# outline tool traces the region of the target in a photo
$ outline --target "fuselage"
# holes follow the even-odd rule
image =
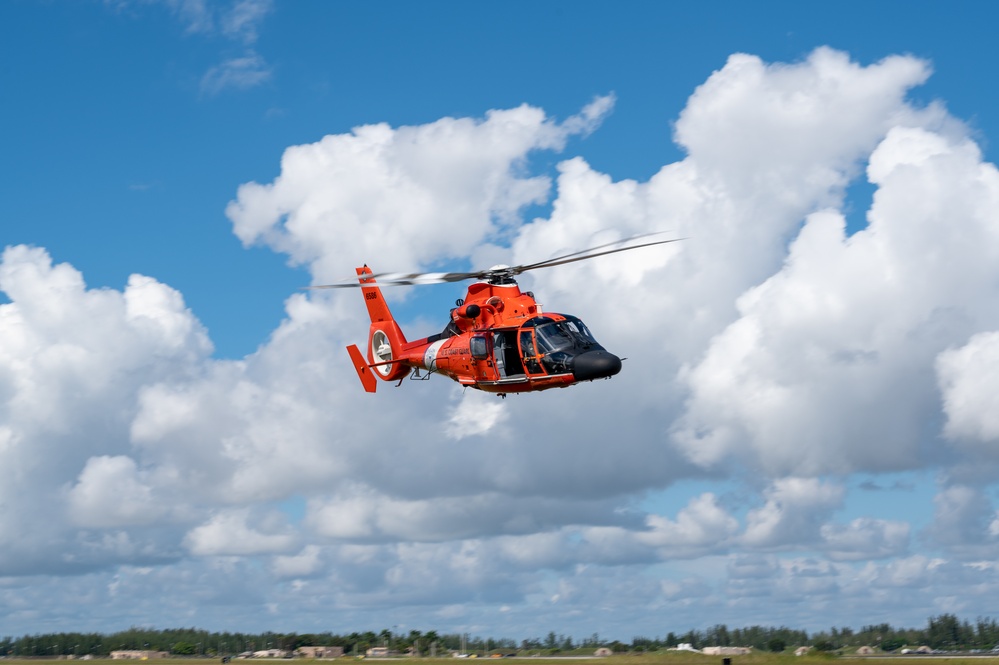
[[[536,391],[612,376],[621,370],[621,360],[598,344],[584,323],[575,316],[544,312],[530,292],[521,292],[517,284],[511,281],[503,284],[479,282],[470,285],[466,298],[451,313],[451,320],[442,333],[403,344],[392,350],[393,365],[399,363],[448,376],[464,386],[500,394]],[[381,357],[375,344],[369,344],[369,360],[376,364]],[[383,370],[383,378],[389,378]]]

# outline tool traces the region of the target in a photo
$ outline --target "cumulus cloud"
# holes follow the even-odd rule
[[[910,525],[896,520],[888,520],[864,517],[852,520],[849,524],[843,525],[830,523],[822,525],[820,532],[823,543],[822,548],[832,560],[862,560],[881,559],[901,555],[908,550],[910,539]]]
[[[294,549],[297,543],[297,536],[278,513],[273,512],[259,516],[251,521],[253,517],[248,509],[235,509],[216,513],[209,521],[192,529],[185,537],[184,543],[192,553],[199,556],[241,556],[276,553],[286,553]]]
[[[411,270],[436,261],[468,256],[475,247],[509,229],[522,207],[547,200],[550,184],[546,176],[529,176],[522,167],[530,151],[560,149],[570,135],[592,130],[612,107],[609,98],[598,98],[578,117],[560,124],[547,118],[542,110],[525,105],[515,109],[490,111],[484,119],[446,118],[424,126],[392,128],[384,124],[358,127],[349,135],[328,136],[318,143],[289,148],[282,157],[281,174],[272,184],[245,183],[226,211],[243,244],[262,243],[288,255],[294,263],[307,265],[317,282],[339,281],[357,264],[376,261],[397,271]]]
[[[323,568],[322,555],[322,549],[316,545],[307,545],[300,553],[293,555],[283,555],[275,556],[271,564],[273,572],[280,578],[304,578],[316,576]]]
[[[775,548],[811,543],[818,535],[821,527],[843,500],[843,487],[810,479],[788,478],[778,480],[765,494],[767,500],[763,507],[750,511],[747,517],[747,529],[743,537],[746,543],[754,547]]]
[[[78,483],[69,491],[70,514],[74,523],[81,526],[103,528],[155,523],[164,517],[166,507],[154,500],[151,488],[144,483],[133,460],[126,455],[93,457],[89,459],[80,475]]]
[[[138,410],[135,395],[144,383],[158,380],[175,381],[191,376],[210,355],[211,345],[203,328],[186,307],[179,293],[149,278],[133,275],[123,291],[87,288],[80,273],[67,264],[55,264],[44,250],[23,246],[7,247],[0,260],[0,287],[11,301],[0,306],[0,440],[0,466],[8,471],[0,490],[0,529],[24,535],[0,545],[0,570],[19,570],[66,566],[72,535],[59,527],[69,519],[80,526],[105,527],[145,524],[163,516],[144,471],[129,456],[128,423]],[[53,527],[43,532],[33,527],[44,514]],[[117,504],[115,492],[121,492],[130,503]],[[106,481],[118,484],[115,490],[105,485]]]
[[[937,358],[936,367],[944,403],[944,411],[947,417],[945,432],[950,438],[971,446],[992,457],[997,449],[993,444],[999,437],[999,384],[996,370],[999,366],[999,331],[989,331],[973,335],[964,345],[943,351]]]
[[[692,500],[689,505],[679,512],[675,521],[657,514],[648,516],[647,523],[650,528],[649,532],[639,533],[637,537],[640,542],[657,547],[661,555],[674,556],[679,553],[689,556],[697,556],[705,554],[710,551],[729,544],[729,539],[734,536],[738,525],[736,519],[726,512],[713,494],[707,493]]]
[[[996,527],[997,513],[990,498],[983,489],[959,484],[944,486],[934,498],[934,517],[925,534],[932,542],[954,556],[967,560],[993,559],[999,549],[999,531]]]
[[[459,400],[452,414],[448,417],[446,431],[448,436],[455,439],[462,439],[470,436],[486,434],[494,428],[504,411],[502,403],[497,402],[491,395],[481,394],[472,394]]]
[[[674,130],[685,157],[641,183],[597,172],[579,155],[567,155],[553,178],[530,170],[533,153],[564,151],[570,138],[594,132],[613,107],[613,97],[601,97],[562,122],[529,105],[413,126],[367,125],[286,150],[274,181],[243,184],[226,211],[242,243],[264,245],[307,267],[315,283],[339,280],[364,261],[391,270],[428,270],[448,262],[524,263],[633,235],[667,229],[686,241],[523,276],[547,309],[582,315],[605,346],[629,360],[613,380],[501,401],[435,380],[369,395],[360,390],[342,347],[363,337],[368,325],[357,293],[298,293],[287,300],[285,321],[255,353],[238,360],[214,360],[208,335],[176,291],[148,277],[133,276],[122,290],[86,288],[81,273],[32,247],[8,247],[0,263],[0,287],[11,301],[0,306],[0,530],[26,536],[0,542],[0,576],[73,571],[80,590],[99,600],[169,587],[165,616],[185,624],[184,597],[208,607],[235,597],[248,607],[295,607],[327,628],[329,611],[350,611],[359,622],[391,606],[416,623],[429,612],[457,627],[484,619],[528,633],[542,607],[572,631],[580,607],[601,607],[628,622],[667,609],[722,608],[756,623],[755,598],[800,612],[804,589],[815,606],[876,609],[900,588],[918,595],[921,621],[942,595],[972,579],[982,590],[999,590],[994,566],[983,564],[999,532],[985,481],[941,484],[934,524],[922,536],[948,558],[911,554],[911,525],[877,514],[843,518],[849,474],[928,469],[948,471],[992,455],[996,431],[989,369],[995,361],[999,251],[995,169],[940,105],[916,109],[905,96],[930,75],[927,62],[896,56],[865,67],[827,48],[795,64],[768,64],[751,55],[734,55],[693,93]],[[848,235],[842,210],[848,185],[865,174],[876,189],[866,228]],[[240,2],[217,25],[249,49],[269,3]],[[670,510],[641,509],[642,500],[685,480],[719,485]],[[252,62],[217,74],[216,90],[267,70]],[[550,214],[524,222],[529,206],[551,202]],[[430,315],[400,322],[407,331],[424,328]],[[139,603],[135,621],[155,611]],[[482,614],[503,606],[502,619]],[[45,515],[47,530],[31,529]]]
[[[923,128],[892,128],[871,156],[868,175],[878,187],[867,228],[847,238],[842,214],[830,210],[809,215],[780,271],[738,299],[740,317],[714,338],[705,357],[686,374],[691,390],[686,413],[676,429],[676,439],[700,463],[711,465],[730,454],[753,459],[771,474],[903,470],[929,462],[931,442],[938,436],[939,397],[934,375],[940,353],[997,324],[994,308],[982,306],[995,299],[996,219],[988,204],[999,192],[992,165],[982,163],[978,149],[966,140],[956,141]],[[943,223],[962,225],[960,234],[939,233]],[[981,251],[972,251],[969,243],[980,243]]]
[[[309,508],[308,521],[318,534],[334,539],[350,541],[448,541],[508,533],[525,534],[555,529],[565,524],[618,524],[629,520],[614,513],[614,504],[597,501],[550,499],[535,497],[518,497],[492,492],[464,492],[458,496],[416,500],[396,500],[361,489],[322,501],[315,501]]]

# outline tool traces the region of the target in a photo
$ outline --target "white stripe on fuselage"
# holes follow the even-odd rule
[[[423,367],[429,371],[436,371],[436,360],[439,349],[448,341],[446,340],[438,340],[429,346],[424,353],[423,360]]]

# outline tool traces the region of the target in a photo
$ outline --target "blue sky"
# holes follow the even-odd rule
[[[13,1],[0,8],[0,85],[4,102],[0,356],[0,466],[14,479],[0,495],[0,528],[28,536],[0,546],[0,626],[9,633],[196,624],[210,629],[351,630],[396,626],[524,637],[549,631],[623,638],[712,625],[787,624],[811,629],[878,622],[917,626],[932,614],[999,615],[999,520],[994,482],[999,436],[991,368],[998,363],[993,141],[999,130],[989,73],[998,56],[990,4],[949,8],[936,3],[628,3],[356,3],[181,0]],[[388,271],[533,260],[601,241],[665,228],[692,239],[666,252],[524,277],[548,308],[579,313],[606,346],[632,359],[614,381],[498,402],[437,380],[365,396],[351,376],[343,346],[362,341],[368,327],[357,294],[305,294],[300,287],[349,276],[362,260]],[[439,328],[458,287],[395,294],[396,314],[415,334]]]

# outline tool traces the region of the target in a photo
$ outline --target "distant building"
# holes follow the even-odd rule
[[[731,647],[714,646],[710,647],[704,647],[700,652],[706,655],[723,656],[746,655],[750,654],[752,650],[747,647]]]
[[[262,650],[254,651],[252,655],[253,658],[284,658],[288,653],[287,651],[279,649],[268,649],[266,650]]]
[[[596,657],[608,657],[613,655],[612,650],[606,647],[602,647],[595,650],[594,655]]]
[[[295,650],[295,656],[305,658],[341,658],[344,654],[344,648],[341,646],[302,646]]]
[[[872,655],[876,652],[872,647],[868,646],[862,646],[855,652],[859,655]]]
[[[371,647],[366,652],[366,657],[386,657],[390,655],[390,649],[387,647]]]
[[[811,647],[806,646],[802,646],[797,648],[794,652],[795,656],[800,656],[807,655],[811,651]]]
[[[158,658],[166,658],[170,655],[165,651],[139,650],[120,650],[111,652],[111,658],[116,660],[121,659],[144,660]]]
[[[680,643],[674,648],[670,648],[666,650],[671,651],[681,651],[690,652],[701,653],[700,650],[696,649],[689,643]]]

